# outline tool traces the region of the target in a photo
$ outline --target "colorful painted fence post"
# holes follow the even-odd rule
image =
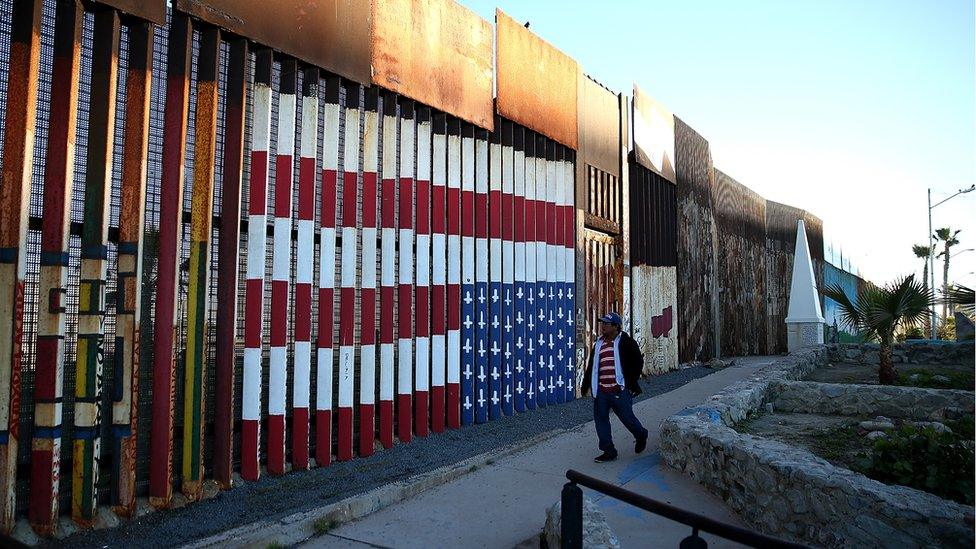
[[[502,329],[500,320],[502,313],[502,219],[502,145],[501,141],[502,125],[496,120],[495,131],[491,133],[492,138],[489,153],[489,246],[489,310],[488,314],[489,336],[485,344],[489,346],[488,351],[490,358],[489,366],[490,390],[484,391],[488,401],[489,419],[493,420],[501,417],[500,396],[502,392],[501,372],[503,368],[501,352]]]
[[[446,116],[439,113],[433,115],[431,195],[431,316],[431,405],[432,427],[435,432],[443,432],[446,420],[446,394],[445,389],[447,365],[446,343],[447,275],[446,259],[447,255],[446,228],[447,141],[446,130]]]
[[[302,86],[302,121],[300,143],[299,178],[297,213],[297,237],[295,271],[294,308],[294,355],[292,401],[292,463],[294,471],[309,469],[311,365],[312,278],[314,266],[314,216],[317,173],[319,98],[319,71],[315,68],[308,68],[303,71]]]
[[[414,119],[414,104],[410,99],[400,98],[400,117],[398,191],[398,218],[399,238],[397,315],[398,349],[398,389],[396,415],[397,423],[397,436],[401,442],[411,442],[413,433],[413,383],[414,379],[413,340],[413,309],[412,305],[413,283],[413,195],[416,125]]]
[[[430,194],[432,140],[431,135],[431,113],[429,107],[419,106],[416,111],[417,123],[416,145],[417,171],[415,186],[416,211],[415,216],[416,259],[415,296],[415,400],[414,404],[415,418],[415,429],[418,436],[428,436],[430,429],[430,393],[431,387],[430,334]]]
[[[490,385],[488,379],[490,360],[488,354],[488,346],[489,333],[488,329],[489,263],[489,220],[488,131],[478,129],[475,144],[474,169],[475,186],[473,215],[475,226],[475,268],[474,307],[472,311],[472,319],[475,325],[472,343],[475,356],[476,371],[472,400],[477,424],[488,422],[488,409],[485,396],[490,394]]]
[[[383,107],[382,142],[383,148],[381,202],[381,236],[380,343],[380,416],[379,437],[381,445],[388,449],[394,445],[394,418],[395,334],[394,330],[396,270],[396,197],[397,135],[396,98],[392,93],[385,93],[383,97]]]
[[[272,50],[262,49],[256,53],[254,84],[254,96],[252,107],[251,158],[248,207],[248,244],[246,262],[245,329],[245,344],[243,366],[241,475],[244,480],[257,480],[260,475],[261,404],[263,359],[264,290],[267,235],[267,194],[269,171],[272,93],[271,86],[273,63]]]
[[[575,250],[576,246],[575,215],[575,171],[572,152],[567,150],[566,158],[563,164],[564,178],[562,193],[562,220],[564,248],[562,252],[563,256],[563,306],[565,317],[563,321],[564,341],[564,357],[566,377],[566,402],[576,399],[576,384],[577,378],[575,341],[576,337],[575,316]]]
[[[474,152],[474,128],[466,124],[462,129],[460,165],[461,195],[461,316],[461,374],[460,378],[461,392],[460,400],[462,425],[474,424],[475,416],[473,405],[475,379],[474,374],[475,341],[474,334],[475,272],[475,241],[474,192],[475,186],[474,167],[475,163]]]
[[[69,233],[71,218],[71,200],[74,177],[75,147],[83,9],[80,1],[58,3],[55,18],[54,62],[52,72],[51,105],[44,183],[44,218],[42,232],[34,397],[34,428],[31,452],[30,500],[28,517],[33,528],[40,536],[49,536],[54,533],[59,517],[59,497],[65,345],[66,305],[69,257]]]
[[[548,294],[547,243],[547,215],[546,198],[548,194],[546,186],[548,161],[547,140],[539,134],[536,141],[536,168],[535,191],[536,195],[535,206],[536,271],[535,316],[537,338],[535,339],[537,360],[536,374],[538,386],[537,405],[544,407],[550,403],[548,386],[551,379],[548,358],[548,305],[547,298]]]
[[[79,295],[79,309],[73,447],[72,517],[82,528],[93,525],[97,510],[98,463],[101,455],[101,411],[100,407],[104,353],[105,290],[107,271],[107,254],[112,155],[114,140],[116,95],[120,26],[118,14],[111,9],[95,13],[93,58],[84,204]]]
[[[526,293],[525,288],[526,269],[525,240],[525,220],[522,214],[525,207],[525,129],[519,126],[514,128],[513,142],[514,156],[513,168],[514,174],[513,205],[512,219],[514,247],[514,268],[513,307],[514,331],[511,338],[514,356],[514,408],[516,412],[526,412],[526,386],[527,380],[525,350],[526,329],[525,324],[526,311],[525,304]]]
[[[447,357],[446,388],[447,397],[446,402],[447,426],[453,429],[460,428],[460,413],[461,311],[461,179],[460,120],[449,116],[447,132],[448,173],[446,195],[447,231],[447,316],[446,327],[447,331],[446,346]]]
[[[524,305],[525,317],[525,346],[524,353],[526,368],[526,408],[531,411],[537,408],[538,366],[536,360],[537,349],[536,338],[536,278],[537,266],[536,219],[536,175],[537,163],[535,143],[537,138],[533,132],[526,131],[525,144],[524,206],[522,210],[516,211],[516,215],[523,215],[524,222],[525,260],[525,280],[524,284],[525,298]]]
[[[502,400],[502,407],[504,415],[514,415],[513,395],[514,391],[513,350],[514,294],[514,226],[513,218],[514,170],[513,125],[508,120],[502,122],[501,133],[501,178],[502,182],[501,203],[502,258],[501,311],[502,330],[499,345],[502,351],[502,388],[499,396]]]
[[[359,456],[372,456],[376,436],[375,425],[376,330],[376,272],[377,212],[378,140],[379,136],[378,89],[368,87],[365,91],[363,139],[363,174],[361,208],[361,253],[362,257],[360,303],[360,361],[359,384]]]
[[[176,313],[178,278],[177,262],[181,256],[182,230],[182,213],[189,92],[192,30],[189,16],[175,11],[171,20],[168,38],[166,99],[164,117],[161,185],[160,192],[159,236],[153,354],[152,418],[150,438],[150,504],[158,508],[168,507],[172,497],[172,465],[176,350],[175,345],[176,328],[178,320]]]
[[[217,115],[220,32],[217,28],[206,28],[201,33],[197,67],[197,94],[195,128],[195,149],[192,194],[189,266],[189,280],[187,300],[187,331],[184,388],[182,478],[182,491],[189,501],[199,500],[202,495],[203,463],[204,380],[207,357],[207,323],[211,245]]]

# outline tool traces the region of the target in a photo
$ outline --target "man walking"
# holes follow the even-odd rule
[[[594,418],[599,439],[599,448],[603,453],[594,460],[597,464],[615,460],[618,454],[612,440],[609,414],[611,409],[635,438],[635,453],[640,453],[646,448],[648,433],[633,412],[633,398],[642,393],[638,381],[643,369],[643,357],[635,340],[621,330],[622,321],[618,314],[611,312],[600,318],[601,334],[590,351],[581,389],[584,396],[591,391],[594,397]]]

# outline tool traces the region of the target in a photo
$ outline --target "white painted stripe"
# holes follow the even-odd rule
[[[447,334],[448,361],[447,364],[447,380],[448,384],[455,384],[460,382],[460,330],[449,330]]]
[[[323,144],[323,169],[338,171],[339,139],[339,105],[327,102],[324,106],[324,114],[323,125],[324,129]]]
[[[247,271],[246,276],[248,280],[264,279],[265,274],[265,263],[263,259],[266,253],[266,245],[267,215],[251,215],[248,219],[248,242]]]
[[[536,259],[538,255],[536,250],[537,244],[533,241],[527,241],[524,246],[525,260],[525,281],[534,283],[537,277],[536,273],[537,269],[536,264]]]
[[[276,150],[281,154],[293,155],[295,146],[295,133],[296,129],[295,124],[296,102],[296,95],[292,94],[279,94],[277,144]]]
[[[396,282],[395,259],[395,249],[396,229],[392,228],[383,228],[381,231],[382,238],[381,243],[381,252],[382,256],[381,269],[381,285],[385,287],[393,287]]]
[[[343,170],[346,172],[357,172],[359,168],[359,157],[360,145],[359,132],[360,126],[359,113],[358,109],[346,109],[346,126],[345,128],[346,138],[344,142],[344,152],[343,159],[344,165]]]
[[[347,244],[342,246],[341,261],[341,286],[344,288],[354,288],[356,280],[356,254],[357,250],[355,245],[357,236],[357,229],[353,227],[342,227],[342,241]]]
[[[454,234],[449,234],[447,238],[448,240],[448,284],[460,284],[461,250],[460,235]]]
[[[417,124],[417,167],[418,179],[429,181],[431,168],[431,150],[430,146],[431,140],[431,124],[429,120]]]
[[[490,280],[494,282],[501,282],[502,241],[497,238],[492,238],[490,241]]]
[[[298,227],[296,258],[296,283],[302,283],[311,284],[312,280],[314,257],[314,222],[311,220],[304,220],[300,219],[297,223]]]
[[[381,401],[392,401],[394,394],[393,382],[394,376],[393,374],[394,370],[394,343],[384,343],[380,345],[380,364],[381,368],[380,383],[380,397]]]
[[[413,229],[399,229],[399,236],[401,244],[399,258],[399,285],[413,285],[413,251],[411,245],[413,241]]]
[[[295,367],[294,368],[294,383],[293,406],[297,408],[308,408],[310,399],[310,373],[311,343],[307,341],[295,341],[294,346]]]
[[[316,395],[316,408],[319,410],[332,410],[333,382],[333,368],[334,352],[332,348],[319,348],[317,352],[317,372]]]
[[[445,359],[446,349],[446,339],[445,335],[433,335],[431,338],[432,375],[431,379],[433,387],[440,387],[444,386],[445,380],[445,373],[446,363]]]
[[[270,415],[283,415],[285,412],[285,401],[287,377],[287,351],[286,347],[270,347],[270,354],[269,382],[268,399],[268,410]]]
[[[502,190],[501,171],[501,152],[502,148],[500,144],[495,143],[491,143],[490,148],[490,180],[489,182],[491,191],[498,191]]]
[[[462,189],[466,191],[474,191],[475,187],[475,164],[474,160],[475,148],[474,139],[469,137],[463,137],[461,142],[463,163],[462,168],[464,176],[461,181]]]
[[[416,358],[415,383],[417,391],[427,391],[429,388],[429,373],[428,369],[430,364],[430,339],[421,337],[416,339]]]
[[[512,268],[514,256],[514,242],[509,240],[502,240],[502,249],[506,264],[502,274],[502,282],[506,284],[510,284],[514,282],[514,272]]]
[[[260,348],[245,348],[243,355],[243,372],[244,378],[242,400],[242,419],[247,420],[261,420],[261,385],[262,351]]]
[[[484,194],[488,193],[488,163],[483,161],[488,155],[488,141],[484,140],[476,140],[475,146],[476,150],[477,162],[475,162],[475,191],[480,194]]]
[[[514,242],[514,249],[515,258],[514,271],[514,279],[517,281],[524,281],[526,278],[526,244],[523,242]]]
[[[433,233],[431,237],[432,243],[432,261],[433,265],[432,274],[432,279],[433,285],[442,286],[446,284],[446,252],[447,244],[446,235],[442,233]]]
[[[398,373],[397,377],[398,381],[398,394],[412,394],[412,372],[413,368],[412,359],[412,339],[398,339]]]
[[[364,114],[363,145],[363,150],[365,151],[363,163],[363,170],[369,172],[376,172],[378,165],[378,123],[379,115],[374,111],[367,110]]]
[[[376,350],[374,345],[362,345],[360,352],[360,389],[359,402],[362,404],[375,404],[375,363],[376,359],[375,354]]]
[[[336,230],[330,227],[326,228],[324,227],[320,229],[320,251],[319,274],[319,288],[335,288],[335,252]]]
[[[314,95],[309,96],[303,96],[302,103],[302,124],[301,147],[300,153],[303,158],[315,158],[317,147],[318,109],[318,98]]]
[[[395,116],[383,116],[383,163],[384,177],[388,179],[393,179],[396,168],[398,156],[397,151],[397,133],[398,121]]]
[[[353,403],[353,393],[354,351],[354,346],[341,346],[339,352],[339,362],[338,405],[339,408],[345,408],[352,407]]]
[[[252,137],[252,150],[261,151],[269,151],[270,145],[271,111],[272,95],[272,91],[269,85],[262,83],[256,83],[254,89],[254,93]]]
[[[447,135],[448,172],[447,185],[450,188],[461,188],[461,140],[459,135]]]
[[[376,238],[377,230],[372,227],[364,227],[361,232],[362,236],[362,255],[361,288],[376,288]]]
[[[524,195],[527,200],[535,200],[536,194],[536,159],[533,157],[528,157],[525,161],[524,188]]]
[[[414,178],[414,161],[415,139],[415,119],[400,119],[400,125],[401,129],[400,138],[400,177]]]
[[[514,188],[514,178],[515,176],[513,168],[514,164],[513,159],[513,147],[509,146],[502,146],[503,164],[503,168],[501,173],[502,179],[502,192],[506,194],[513,194]]]
[[[274,222],[274,230],[272,276],[272,280],[277,281],[289,281],[290,276],[291,256],[291,217],[275,217]]]
[[[514,194],[520,196],[524,196],[525,192],[525,155],[524,151],[515,150],[514,155]]]
[[[476,282],[481,283],[488,283],[488,268],[487,268],[489,260],[488,253],[488,239],[484,238],[477,238],[475,244],[476,248],[477,265],[478,267],[476,271]]]
[[[432,183],[436,186],[446,186],[446,178],[447,172],[446,161],[447,163],[446,150],[447,146],[446,142],[447,138],[444,134],[439,134],[435,133],[433,136],[433,153],[432,164],[433,168]]]
[[[431,237],[427,234],[416,234],[417,249],[416,268],[416,285],[423,287],[429,286],[430,282],[431,242]]]
[[[461,283],[466,285],[474,283],[475,269],[475,238],[464,236],[461,241],[462,251],[462,260]]]

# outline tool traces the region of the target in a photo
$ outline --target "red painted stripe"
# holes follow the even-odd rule
[[[351,287],[342,287],[340,290],[340,317],[342,320],[339,326],[339,345],[345,346],[354,344],[354,318],[355,296],[355,288]]]
[[[509,241],[513,240],[513,225],[512,221],[513,209],[513,194],[504,193],[501,195],[502,201],[502,214],[502,238]]]
[[[417,179],[416,182],[416,231],[419,234],[429,234],[431,230],[430,212],[431,196],[431,187],[428,181]]]
[[[563,206],[564,214],[564,230],[563,241],[566,248],[575,248],[575,231],[574,206]]]
[[[525,199],[524,204],[524,227],[524,238],[526,242],[532,242],[536,241],[536,200],[529,199]]]
[[[377,188],[377,174],[374,172],[363,172],[362,200],[363,207],[362,216],[362,227],[376,227],[377,218],[376,214]]]
[[[448,284],[447,289],[447,326],[448,330],[460,330],[460,285],[456,284]]]
[[[466,212],[473,212],[475,200],[474,192],[470,191],[461,191],[461,211]],[[467,236],[471,237],[475,236],[475,221],[472,215],[462,220],[460,229],[462,236]]]
[[[432,431],[436,433],[442,433],[445,429],[445,417],[444,413],[445,407],[445,388],[442,386],[433,386],[430,393],[431,405],[431,409],[435,411],[432,414],[431,423]]]
[[[272,303],[270,331],[270,345],[273,347],[284,347],[287,343],[287,328],[288,324],[287,305],[289,289],[289,285],[288,281],[276,280],[271,280]]]
[[[448,427],[452,429],[456,429],[460,428],[460,387],[458,383],[449,383],[447,386],[447,408],[448,412],[447,417]]]
[[[311,340],[311,305],[312,289],[310,284],[306,283],[297,283],[295,286],[295,309],[296,309],[294,330],[295,332],[295,340],[303,342]]]
[[[408,284],[399,284],[398,289],[399,321],[398,324],[398,337],[401,339],[409,339],[413,336],[412,331],[412,286]]]
[[[557,236],[556,235],[557,226],[556,207],[554,203],[550,201],[545,202],[546,213],[547,233],[546,242],[549,244],[555,244]]]
[[[474,197],[476,214],[475,219],[475,236],[478,238],[487,238],[489,229],[488,216],[483,213],[488,211],[488,195],[484,193],[475,193]]]
[[[50,400],[57,397],[56,371],[58,358],[59,340],[52,338],[38,338],[36,340],[36,357],[37,371],[39,375],[35,381],[34,400]],[[50,481],[50,469],[47,469],[47,480]],[[58,424],[60,424],[60,418],[58,418]],[[32,467],[36,467],[35,463]]]
[[[397,394],[396,400],[397,404],[397,436],[401,442],[410,442],[412,439],[412,416],[411,412],[412,404],[412,399],[411,394]]]
[[[501,208],[497,207],[490,208],[489,217],[489,238],[498,239],[502,238],[502,223]],[[493,190],[489,192],[489,199],[491,204],[499,205],[503,205],[502,192],[499,190]]]
[[[265,197],[268,177],[268,151],[262,150],[252,150],[251,155],[249,189],[249,196],[254,197]],[[253,215],[264,215],[267,211],[267,207],[266,200],[249,200],[248,214]]]
[[[319,288],[318,295],[319,300],[317,344],[319,348],[331,348],[333,345],[333,323],[334,301],[334,288]]]
[[[258,348],[262,345],[261,338],[261,321],[264,279],[246,279],[245,308],[245,348]]]
[[[415,412],[415,424],[416,436],[425,437],[429,435],[428,420],[428,412],[429,400],[427,391],[414,391],[415,400],[414,404]]]
[[[305,220],[309,220],[313,219],[315,182],[315,158],[300,157],[299,182],[298,219]]]
[[[254,449],[258,448],[259,441],[260,423],[258,420],[242,420],[242,449]],[[248,451],[241,451],[241,475],[246,480],[256,480],[258,477],[259,466],[258,461],[258,452]]]
[[[344,172],[343,177],[343,202],[342,223],[343,227],[356,227],[356,213],[357,195],[357,173],[353,172]]]
[[[285,448],[285,417],[282,415],[269,415],[267,421],[268,428],[267,445],[267,467],[269,474],[276,475],[281,475],[285,473],[285,458],[284,454]]]
[[[444,208],[446,200],[446,189],[444,186],[434,185],[432,188],[432,210],[433,212],[431,225],[433,233],[444,234],[446,227],[446,218]]]
[[[517,242],[525,242],[525,226],[526,220],[523,215],[526,201],[523,196],[516,195],[513,200],[514,204],[514,240]]]
[[[316,423],[315,427],[316,433],[316,458],[317,466],[328,466],[331,462],[332,426],[331,410],[316,410]]]
[[[413,180],[410,178],[401,178],[399,188],[399,228],[404,229],[411,229],[413,226],[412,211],[413,213]]]
[[[284,155],[278,154],[276,158],[275,209],[276,217],[289,217],[291,206],[291,187],[292,179],[293,159],[292,155]]]
[[[52,489],[52,471],[59,471],[59,466],[54,466],[54,456],[51,450],[35,450],[31,450],[30,486],[37,488],[30,491],[29,508],[29,517],[38,519],[43,523],[47,523],[52,512],[52,506],[58,505],[54,500],[56,489]]]
[[[396,180],[387,178],[382,180],[382,189],[381,220],[383,228],[395,228],[395,215],[396,193]]]
[[[393,424],[394,410],[392,401],[381,401],[379,405],[380,421],[380,441],[383,447],[389,450],[393,445]]]
[[[374,437],[372,436],[375,431],[375,416],[373,404],[360,404],[359,408],[360,430],[360,436],[359,455],[366,458],[374,453]]]
[[[432,285],[431,310],[439,312],[431,317],[432,333],[436,335],[445,335],[447,330],[446,325],[445,315],[438,313],[441,311],[445,311],[447,306],[447,287],[443,285]]]
[[[380,288],[381,308],[381,343],[394,343],[393,315],[394,305],[394,288],[391,286],[384,286]]]
[[[416,337],[428,337],[430,334],[430,290],[428,286],[416,286],[416,293],[415,315],[416,321]]]
[[[322,195],[321,210],[321,226],[325,228],[335,228],[336,217],[337,191],[337,171],[329,169],[324,169],[322,173],[323,182],[321,191]]]
[[[448,202],[447,215],[448,220],[447,229],[447,234],[459,235],[461,230],[461,207],[460,203],[461,197],[461,191],[459,188],[447,187],[447,198]]]
[[[308,408],[296,408],[293,409],[292,424],[292,436],[293,442],[292,462],[294,470],[305,470],[309,468],[309,449],[307,441],[309,440],[309,425],[310,417]],[[293,443],[296,441],[300,443]]]
[[[352,408],[346,407],[338,407],[338,446],[337,457],[338,461],[347,461],[353,458],[352,440],[353,424],[353,412]]]

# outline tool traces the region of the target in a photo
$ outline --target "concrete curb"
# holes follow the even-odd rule
[[[315,523],[325,522],[330,524],[330,529],[342,524],[356,520],[466,475],[491,462],[519,452],[559,435],[580,428],[575,427],[547,432],[487,453],[481,454],[455,464],[446,466],[399,481],[384,485],[362,494],[357,495],[314,509],[286,516],[276,520],[256,522],[220,533],[183,546],[184,549],[199,549],[229,546],[255,548],[264,548],[273,543],[288,545],[303,542],[317,535]]]

